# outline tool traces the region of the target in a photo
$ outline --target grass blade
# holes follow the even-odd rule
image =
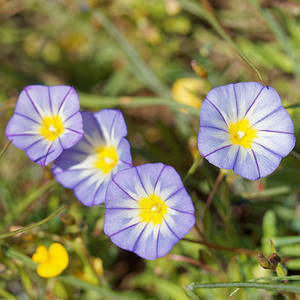
[[[117,41],[124,52],[130,60],[134,68],[132,69],[137,77],[142,79],[145,85],[155,92],[159,95],[165,97],[169,97],[170,95],[169,89],[160,81],[143,60],[139,54],[126,38],[110,20],[99,10],[93,12],[93,16],[115,40]]]

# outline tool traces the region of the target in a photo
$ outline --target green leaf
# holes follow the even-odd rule
[[[290,284],[285,284],[277,283],[279,284],[269,283],[247,282],[224,282],[220,283],[208,283],[204,284],[196,283],[192,283],[187,287],[191,290],[198,289],[211,288],[215,289],[216,288],[251,288],[262,289],[280,291],[291,292],[296,293],[300,293],[300,285]]]
[[[278,237],[274,238],[274,242],[277,247],[283,246],[296,244],[300,244],[300,236],[289,236],[287,237]]]

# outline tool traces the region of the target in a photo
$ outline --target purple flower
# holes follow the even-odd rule
[[[80,107],[78,96],[74,88],[69,86],[53,86],[49,87],[40,85],[32,85],[24,88],[20,94],[16,106],[15,111],[6,128],[6,136],[17,147],[24,150],[29,158],[42,166],[46,166],[60,155],[64,149],[70,148],[80,140],[83,136],[82,123],[82,118],[79,111]]]
[[[161,162],[154,164],[147,164],[124,170],[115,175],[108,187],[105,202],[106,207],[104,229],[105,233],[111,238],[112,242],[121,248],[131,251],[144,258],[151,260],[163,256],[168,253],[177,242],[187,234],[195,223],[194,208],[191,199],[186,191],[178,173],[170,166],[163,165]]]
[[[287,111],[283,108],[281,100],[277,92],[272,88],[268,86],[262,86],[260,83],[252,82],[231,84],[215,88],[209,92],[201,107],[200,114],[200,128],[198,138],[198,147],[201,154],[211,163],[220,168],[227,169],[233,169],[234,172],[248,179],[255,180],[268,175],[274,171],[278,166],[282,158],[288,155],[293,148],[295,144],[294,128],[293,123]]]
[[[84,112],[82,114],[83,120],[84,136],[79,143],[68,150],[64,151],[60,157],[53,163],[53,173],[58,182],[67,188],[73,189],[76,196],[84,205],[89,206],[97,205],[104,202],[107,186],[114,174],[120,170],[130,167],[132,162],[129,142],[124,138],[127,134],[126,124],[122,114],[119,110],[104,109],[96,113]]]

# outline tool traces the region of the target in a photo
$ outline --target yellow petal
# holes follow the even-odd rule
[[[45,263],[41,263],[37,268],[37,272],[39,276],[46,278],[54,277],[57,276],[62,273],[63,269],[62,269],[56,265],[52,263],[47,262]]]
[[[34,262],[41,263],[46,262],[49,258],[49,256],[47,248],[44,246],[39,246],[34,254],[33,253],[32,259]]]
[[[49,251],[50,256],[49,263],[55,265],[62,270],[61,272],[68,266],[69,262],[69,258],[68,254],[66,250],[61,244],[57,243],[54,243],[50,246]]]

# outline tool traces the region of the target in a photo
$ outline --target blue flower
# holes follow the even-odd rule
[[[105,109],[96,113],[82,112],[84,133],[84,137],[73,147],[63,152],[61,156],[53,163],[53,173],[57,181],[67,188],[73,189],[76,196],[84,205],[89,206],[97,205],[104,202],[107,186],[114,174],[120,170],[130,167],[132,162],[129,142],[124,138],[127,134],[127,128],[122,113],[118,110]]]
[[[164,165],[161,163],[143,165],[121,171],[114,176],[108,187],[105,202],[106,207],[104,229],[105,233],[111,238],[112,242],[121,248],[131,251],[144,258],[151,260],[163,256],[169,252],[175,244],[188,233],[195,223],[194,208],[190,197],[186,191],[178,173],[170,166]]]
[[[71,147],[79,141],[83,137],[82,122],[82,118],[79,110],[80,104],[77,93],[73,87],[67,86],[52,86],[32,85],[24,88],[20,94],[16,106],[15,111],[6,128],[6,137],[17,147],[24,150],[29,158],[40,165],[45,166],[54,160],[61,154],[63,150]]]
[[[282,158],[288,155],[293,148],[295,144],[294,128],[293,123],[287,111],[283,108],[281,100],[277,92],[272,88],[268,86],[262,86],[260,83],[252,82],[231,84],[215,88],[209,92],[201,107],[200,114],[200,128],[198,138],[198,146],[200,154],[211,163],[220,168],[227,169],[231,169],[239,175],[248,179],[255,180],[268,175],[274,171],[278,166]]]

